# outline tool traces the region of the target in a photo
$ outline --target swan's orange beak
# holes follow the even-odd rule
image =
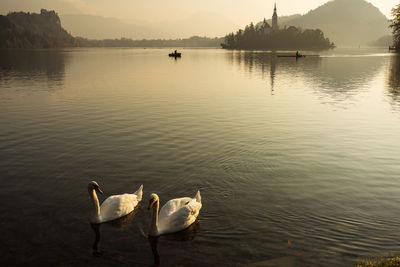
[[[150,210],[155,202],[154,199],[155,198],[149,200],[148,210]]]

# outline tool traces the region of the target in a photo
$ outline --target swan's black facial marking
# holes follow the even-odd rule
[[[94,184],[93,186],[96,191],[101,194],[103,194],[103,192],[100,188],[98,184]]]
[[[155,203],[155,199],[153,198],[149,200],[148,210],[150,210],[150,207],[151,209],[154,203]]]
[[[94,190],[101,194],[103,193],[98,184],[96,183],[98,182],[92,181],[88,184],[88,189],[90,193],[93,189]]]
[[[189,204],[190,201],[188,201],[184,204],[186,205]]]

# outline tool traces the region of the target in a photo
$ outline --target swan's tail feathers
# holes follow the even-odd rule
[[[199,189],[196,194],[195,198],[197,202],[201,203],[201,197]]]
[[[142,184],[139,188],[134,194],[137,195],[137,200],[140,201],[142,200],[143,190],[143,186]]]

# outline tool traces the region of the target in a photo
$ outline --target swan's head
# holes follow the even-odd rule
[[[93,190],[97,191],[98,193],[103,194],[103,192],[100,188],[97,182],[95,181],[91,181],[88,185],[88,191],[91,192]]]
[[[155,203],[160,200],[159,199],[159,198],[157,194],[153,193],[150,195],[150,198],[149,202],[148,209],[152,208],[152,207],[154,204]]]

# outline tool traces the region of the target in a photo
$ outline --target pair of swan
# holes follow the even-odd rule
[[[196,219],[202,206],[200,192],[199,190],[194,198],[184,197],[170,200],[162,207],[159,213],[159,198],[157,194],[153,193],[149,202],[148,210],[152,208],[152,218],[149,236],[158,236],[164,234],[176,232],[183,230],[190,226]],[[101,194],[103,193],[97,182],[91,181],[88,185],[88,191],[93,203],[95,213],[91,223],[101,223],[111,221],[127,215],[133,211],[137,205],[142,200],[143,188],[142,184],[134,194],[128,194],[114,195],[107,198],[100,207],[96,192]]]

